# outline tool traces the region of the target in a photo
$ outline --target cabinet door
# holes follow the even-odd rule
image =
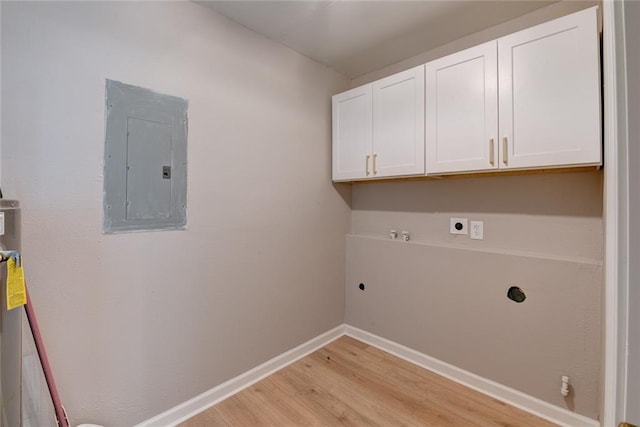
[[[365,178],[371,174],[372,134],[372,85],[368,84],[334,96],[332,100],[332,171],[334,181],[358,179]]]
[[[424,144],[424,65],[422,65],[377,81],[373,83],[373,153],[372,164],[374,177],[383,177],[409,175],[421,175],[425,173]]]
[[[492,41],[445,57],[426,64],[426,174],[489,170],[497,168],[498,103],[497,82],[497,41]]]
[[[596,8],[592,8],[545,23],[502,38],[498,40],[499,79],[500,155],[500,168],[551,167],[569,165],[597,165],[601,162],[599,55]]]

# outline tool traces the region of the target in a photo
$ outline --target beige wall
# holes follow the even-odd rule
[[[625,36],[626,73],[627,95],[626,100],[619,99],[620,102],[627,102],[628,127],[627,132],[628,155],[626,168],[620,169],[628,172],[628,186],[622,189],[628,191],[629,248],[627,260],[622,253],[623,260],[628,263],[628,294],[622,293],[622,304],[626,305],[628,316],[628,323],[625,329],[628,336],[628,369],[626,382],[627,392],[625,421],[635,424],[640,424],[640,358],[640,265],[637,261],[640,257],[640,193],[639,189],[640,175],[639,163],[640,157],[640,124],[638,120],[640,113],[640,49],[638,43],[640,36],[640,29],[637,24],[640,20],[640,2],[624,2]],[[624,336],[620,339],[624,343]]]
[[[446,178],[441,180],[355,184],[353,188],[352,235],[347,237],[346,322],[413,348],[467,370],[586,416],[597,418],[600,405],[601,338],[603,234],[602,211],[602,171],[511,176]],[[514,20],[453,42],[352,81],[354,87],[445,55],[590,6],[597,2],[559,2]],[[484,241],[449,235],[449,220],[452,216],[484,221]],[[519,305],[506,298],[507,289],[512,285],[523,287],[529,298]],[[570,375],[574,394],[567,400],[560,395],[560,375]],[[411,243],[387,241],[390,229],[411,231]],[[356,288],[363,280],[367,286],[364,292]]]
[[[535,175],[447,178],[439,180],[399,182],[382,182],[374,184],[354,184],[353,192],[352,233],[385,238],[391,229],[410,231],[413,240],[474,249],[486,248],[592,260],[603,260],[602,201],[602,172],[595,171],[568,173],[551,173]],[[452,216],[483,221],[485,237],[482,241],[448,233]]]
[[[348,88],[348,81],[333,71],[249,31],[192,2],[2,2],[2,183],[5,196],[20,199],[23,206],[23,245],[27,277],[59,388],[73,424],[92,421],[110,426],[128,426],[159,413],[344,322],[344,236],[349,227],[350,208],[330,182],[330,95]],[[105,77],[189,99],[188,186],[188,231],[102,235],[102,173],[104,142],[104,91]]]
[[[346,323],[382,336],[469,371],[560,406],[594,418],[598,416],[601,360],[602,220],[602,172],[594,171],[581,173],[468,178],[396,183],[358,184],[353,187],[352,233],[347,239]],[[449,220],[452,216],[484,221],[484,240],[472,240],[467,236],[449,235]],[[510,286],[521,287],[528,296],[524,303],[517,304],[506,297]],[[560,394],[561,375],[570,375],[574,393],[566,401]],[[387,236],[391,229],[410,231],[411,242],[390,241]],[[357,288],[363,281],[366,287],[364,292]]]

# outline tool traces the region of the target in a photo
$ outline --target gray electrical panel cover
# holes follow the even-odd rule
[[[110,80],[106,80],[106,126],[104,172],[104,215],[103,232],[108,233],[154,230],[165,230],[184,229],[186,225],[186,201],[187,101],[181,98],[160,94],[150,90]]]

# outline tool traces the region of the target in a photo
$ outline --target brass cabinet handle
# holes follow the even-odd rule
[[[508,141],[507,137],[503,137],[503,163],[506,165],[508,165]]]
[[[489,159],[491,166],[493,166],[495,165],[494,156],[495,156],[494,149],[494,138],[491,138],[490,141],[490,150]]]
[[[368,176],[370,175],[369,168],[369,158],[371,157],[370,155],[366,155],[365,163],[366,165],[366,176]]]
[[[375,152],[373,155],[373,171],[374,175],[378,173],[377,167],[376,164],[377,159],[377,155]]]

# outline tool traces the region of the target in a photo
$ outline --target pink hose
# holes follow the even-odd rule
[[[54,407],[58,426],[63,427],[69,427],[70,425],[56,387],[52,369],[51,369],[42,338],[28,291],[26,291],[27,299],[27,303],[25,309],[27,317],[34,340],[36,348],[43,370],[44,375]]]

